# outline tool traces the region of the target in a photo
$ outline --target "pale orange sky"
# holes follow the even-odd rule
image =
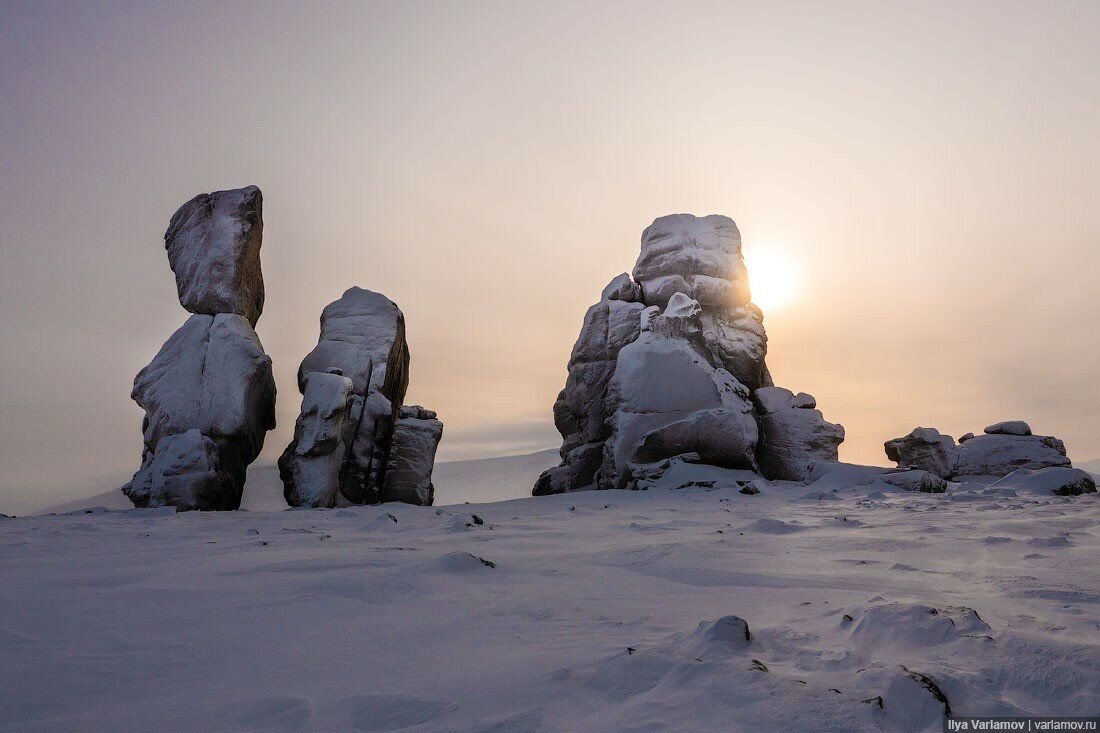
[[[778,384],[815,394],[827,418],[845,424],[844,460],[883,463],[882,441],[926,424],[955,435],[1013,417],[1065,439],[1072,459],[1100,457],[1100,339],[1096,336],[1100,181],[1100,4],[1014,2],[669,3],[640,1],[599,3],[354,3],[329,5],[204,3],[177,8],[3,5],[0,27],[0,221],[4,222],[0,255],[0,511],[22,511],[123,481],[139,463],[141,410],[128,399],[133,377],[184,319],[161,242],[173,210],[197,192],[255,184],[264,190],[266,308],[257,330],[276,367],[279,424],[260,461],[273,461],[288,441],[300,400],[292,375],[316,339],[319,310],[353,284],[384,292],[405,310],[412,359],[410,400],[438,410],[446,425],[441,459],[502,455],[558,446],[550,411],[585,310],[612,276],[632,268],[641,230],[660,214],[724,213],[737,220],[750,262],[755,251],[774,250],[796,263],[801,289],[786,307],[768,312],[769,364]]]

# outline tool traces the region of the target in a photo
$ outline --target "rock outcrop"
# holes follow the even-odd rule
[[[884,445],[887,457],[898,464],[899,468],[910,468],[923,470],[942,477],[949,477],[953,475],[957,461],[957,448],[952,437],[940,434],[938,430],[931,428],[917,427],[906,436],[887,441]]]
[[[1009,421],[988,426],[982,435],[967,434],[956,446],[954,439],[931,428],[917,428],[908,435],[885,442],[886,455],[901,468],[921,469],[946,479],[958,479],[970,477],[1005,477],[1019,469],[1036,470],[1071,465],[1063,442],[1055,437],[1033,435],[1029,425],[1022,421]]]
[[[322,312],[318,345],[304,358],[298,371],[298,383],[304,399],[293,439],[278,461],[286,500],[292,506],[332,507],[340,503],[367,504],[390,500],[429,505],[433,499],[430,477],[436,447],[443,431],[434,413],[418,408],[401,411],[409,376],[409,353],[406,341],[404,316],[395,303],[380,294],[353,286]],[[388,470],[401,466],[391,492],[386,489]],[[403,452],[396,464],[392,452],[397,438]],[[398,431],[399,416],[408,420]]]
[[[674,457],[691,453],[704,464],[762,471],[768,478],[802,477],[811,460],[835,460],[844,429],[824,421],[811,396],[780,392],[755,401],[753,394],[774,387],[766,365],[767,339],[761,311],[751,302],[748,274],[742,257],[740,235],[732,219],[716,215],[703,217],[681,214],[659,218],[643,232],[640,254],[631,276],[624,273],[614,278],[588,311],[570,359],[566,384],[554,406],[555,424],[563,438],[560,465],[541,474],[533,490],[535,496],[595,488],[640,488]],[[783,403],[782,393],[790,394],[791,403]]]
[[[431,481],[437,447],[442,437],[443,427],[435,412],[418,406],[403,406],[395,423],[389,459],[382,492],[382,501],[396,501],[420,505],[432,505],[434,501],[434,486]]]
[[[760,438],[757,456],[761,471],[771,479],[803,481],[806,477],[812,461],[838,461],[838,448],[844,437],[844,427],[826,421],[820,411],[816,409],[816,400],[807,393],[794,394],[789,390],[777,387],[761,387],[753,394],[760,426]]]
[[[275,424],[274,410],[276,391],[270,362],[253,328],[263,305],[263,285],[258,262],[262,227],[259,188],[251,188],[200,195],[183,206],[175,215],[164,239],[175,272],[181,304],[194,313],[166,342],[155,357],[135,378],[132,397],[146,412],[143,427],[144,452],[141,467],[123,490],[137,507],[174,506],[181,510],[229,510],[239,508],[247,469],[263,447],[265,435]]]

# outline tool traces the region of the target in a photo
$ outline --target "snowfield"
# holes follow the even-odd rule
[[[1100,502],[1097,495],[1046,498],[976,490],[937,495],[834,485],[765,484],[760,495],[743,495],[729,478],[717,474],[715,487],[579,493],[485,504],[421,507],[394,504],[327,510],[253,511],[173,514],[170,510],[93,511],[0,520],[0,731],[766,731],[833,730],[940,731],[947,706],[954,715],[1095,715],[1100,709]]]

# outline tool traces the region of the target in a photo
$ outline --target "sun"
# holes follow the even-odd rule
[[[746,253],[745,258],[753,301],[766,313],[770,310],[780,309],[790,304],[798,296],[798,275],[797,268],[792,259],[783,251],[773,248],[760,248],[751,253]]]

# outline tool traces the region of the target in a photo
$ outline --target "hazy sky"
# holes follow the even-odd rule
[[[882,441],[924,424],[958,435],[1001,419],[1026,418],[1040,432],[1058,434],[1078,461],[1100,456],[1100,304],[1100,3],[1092,2],[767,2],[162,3],[0,3],[0,511],[15,512],[106,489],[139,464],[141,411],[128,399],[133,377],[184,319],[161,238],[174,209],[196,193],[255,184],[264,191],[266,308],[257,330],[276,367],[279,424],[260,460],[273,461],[288,441],[300,400],[292,375],[317,338],[319,311],[352,284],[383,291],[405,310],[412,360],[409,399],[438,410],[446,425],[441,459],[502,455],[558,446],[550,411],[584,312],[612,275],[632,269],[642,228],[666,212],[725,213],[738,221],[749,261],[765,252],[793,263],[797,297],[766,314],[770,368],[778,384],[814,393],[827,417],[847,426],[844,460],[883,463]]]

